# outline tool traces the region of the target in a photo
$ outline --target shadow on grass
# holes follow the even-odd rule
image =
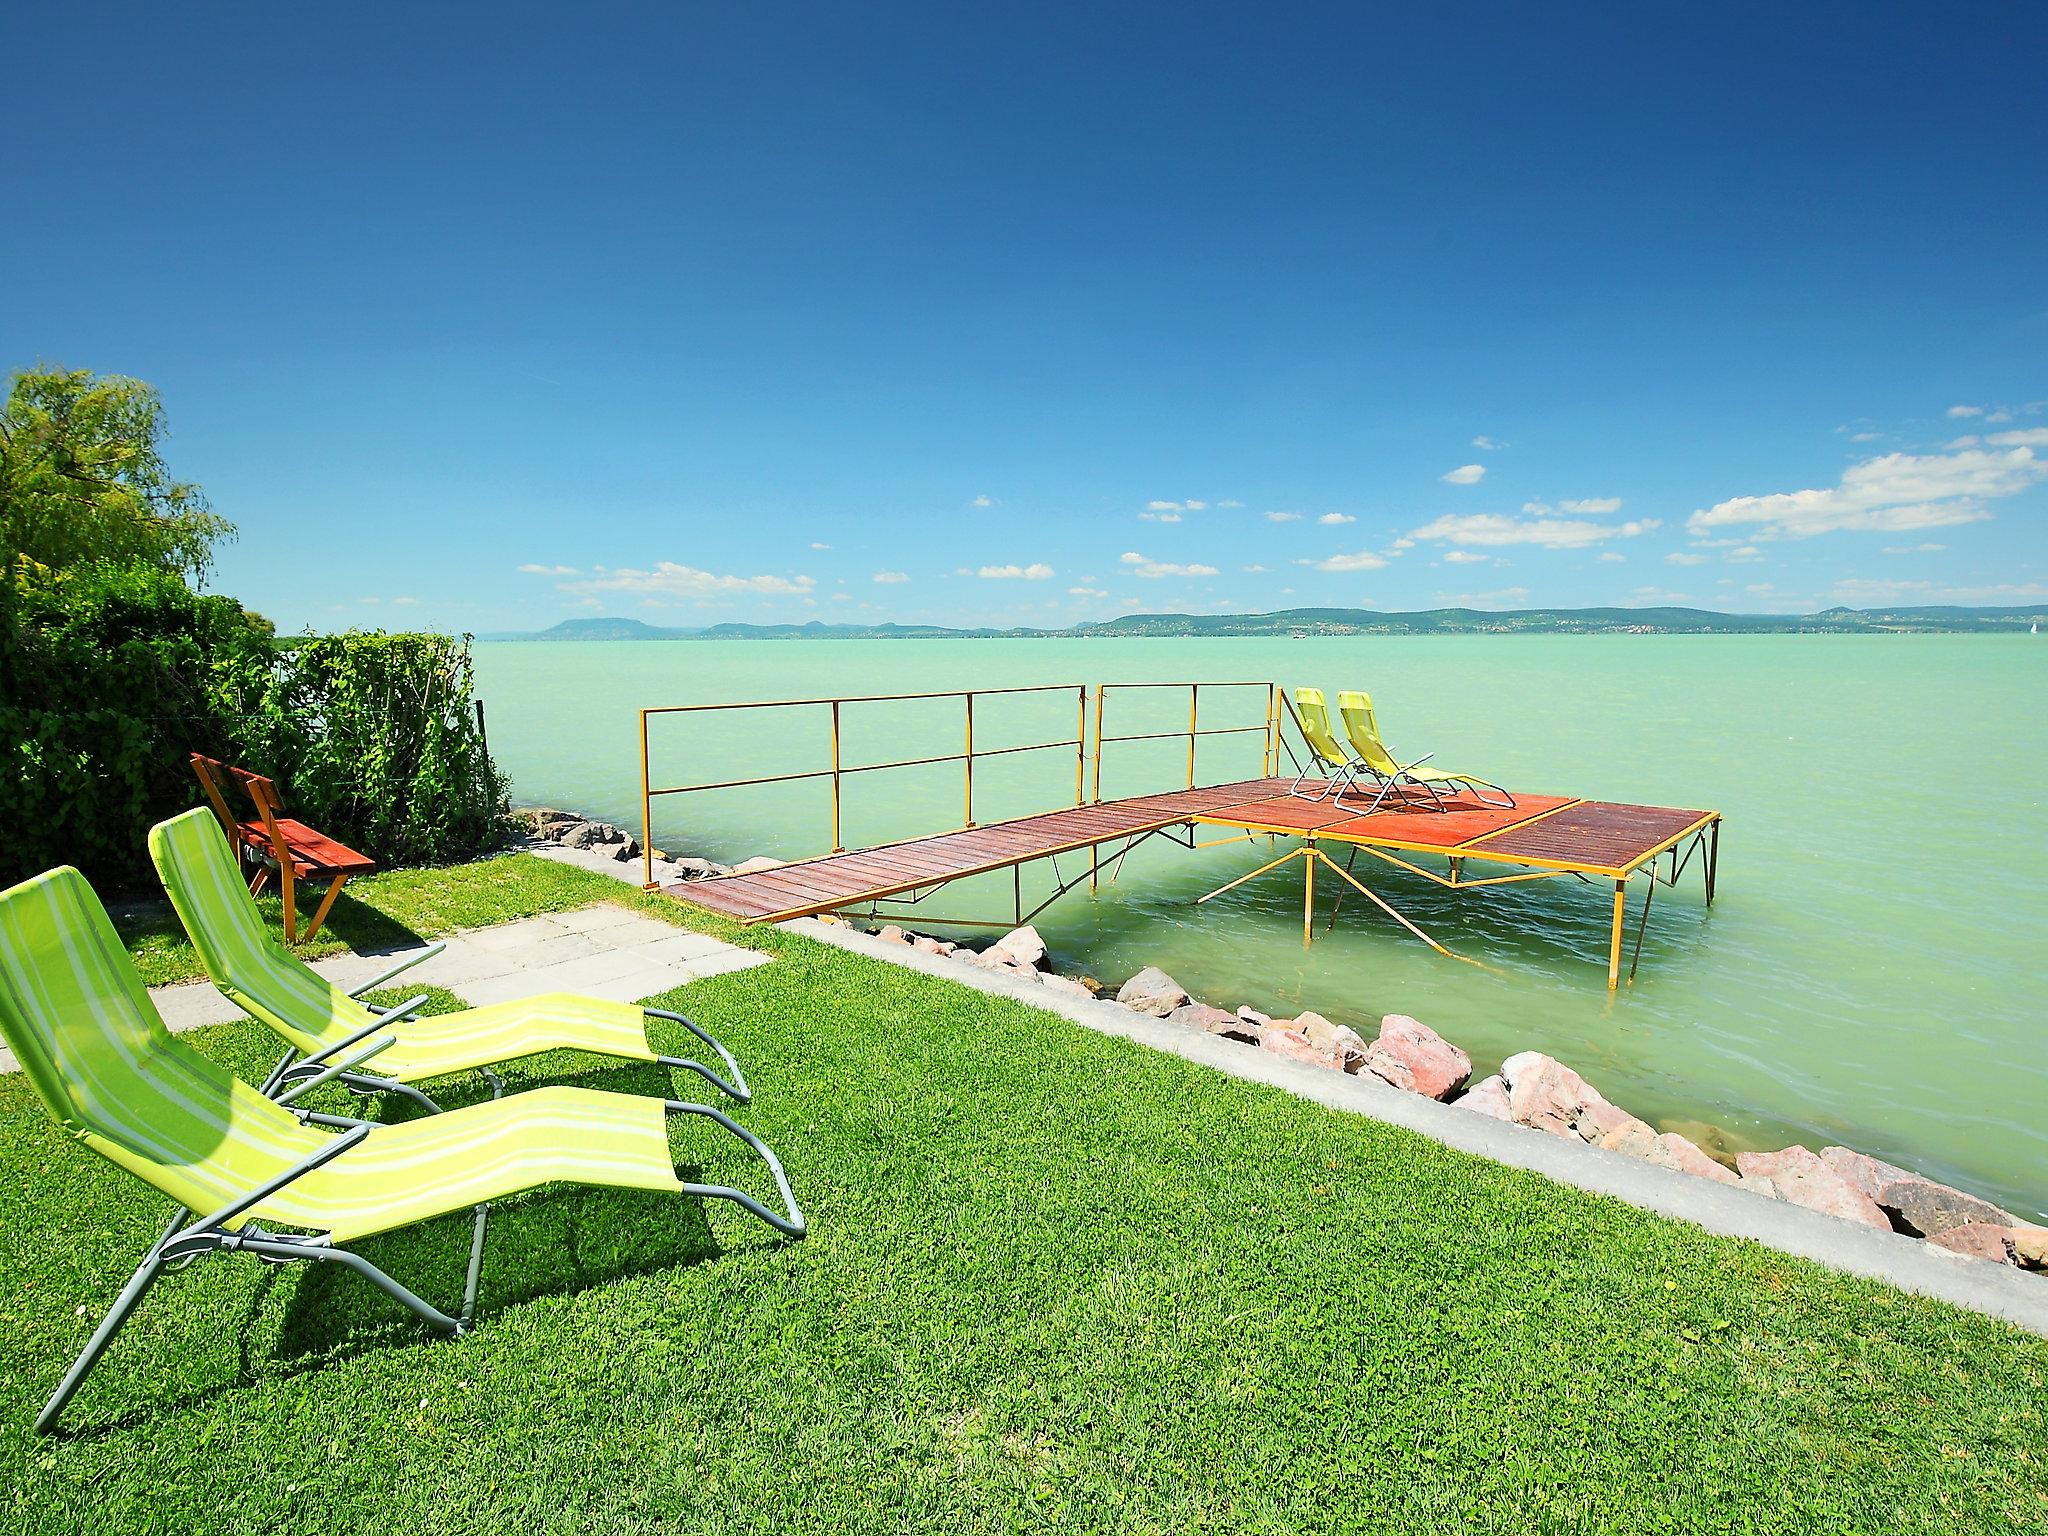
[[[728,1251],[712,1231],[705,1200],[697,1196],[557,1184],[493,1203],[488,1219],[474,1322],[487,1326],[494,1314],[533,1300],[593,1291],[615,1281],[715,1260]],[[61,1439],[94,1441],[190,1409],[257,1382],[301,1375],[336,1363],[441,1337],[371,1283],[339,1266],[314,1262],[256,1263],[262,1270],[242,1305],[235,1368],[205,1387],[159,1396],[111,1419],[60,1426]],[[460,1312],[471,1248],[474,1212],[462,1211],[348,1245],[413,1292],[450,1315]],[[675,1095],[663,1069],[632,1063],[583,1071],[541,1071],[507,1084],[508,1096],[543,1082],[661,1097]],[[446,1110],[490,1099],[489,1087],[480,1078],[468,1076],[433,1089]],[[679,1179],[718,1182],[677,1150],[678,1126],[670,1140]],[[426,1113],[395,1097],[379,1108],[379,1119],[391,1124]],[[282,1317],[274,1344],[261,1345],[262,1320],[283,1290]],[[202,1282],[205,1270],[250,1261],[226,1256],[201,1260],[187,1283]],[[773,1244],[783,1240],[763,1227],[756,1242]],[[569,1053],[540,1060],[551,1066]]]
[[[488,1219],[476,1319],[487,1324],[492,1314],[524,1302],[588,1291],[618,1279],[705,1262],[721,1254],[701,1199],[640,1191],[557,1187],[493,1205]],[[415,1316],[366,1281],[337,1266],[301,1264],[275,1348],[274,1365],[289,1374],[431,1336]],[[350,1248],[450,1315],[459,1311],[470,1250],[473,1218],[467,1212],[352,1244]],[[683,1177],[699,1178],[697,1170],[685,1168]]]
[[[320,937],[333,937],[360,955],[418,946],[427,942],[425,937],[382,911],[353,898],[345,886],[322,926]],[[258,900],[267,924],[282,937],[282,908],[279,900],[267,897]],[[325,892],[302,892],[299,902],[302,929]]]
[[[299,955],[315,957],[350,949],[360,954],[374,954],[424,945],[426,937],[377,908],[353,898],[345,887],[314,939],[291,946]],[[124,904],[111,910],[116,929],[129,949],[188,950],[190,941],[169,901],[155,899]],[[266,894],[256,899],[264,924],[279,941],[283,941],[282,902],[275,894]],[[325,892],[318,884],[300,888],[297,901],[302,935]]]

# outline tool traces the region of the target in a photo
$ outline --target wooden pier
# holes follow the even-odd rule
[[[1654,888],[1672,884],[1698,854],[1709,904],[1713,899],[1720,817],[1715,811],[1626,804],[1553,795],[1517,794],[1510,809],[1463,794],[1443,800],[1419,792],[1371,807],[1369,795],[1327,796],[1325,783],[1279,774],[1281,694],[1270,685],[1169,685],[1192,690],[1189,731],[1103,737],[1101,692],[1096,693],[1096,800],[1084,798],[1081,767],[1088,745],[1088,695],[1082,690],[1077,738],[1027,747],[1077,751],[1075,806],[787,863],[768,870],[661,886],[678,900],[751,924],[855,909],[880,918],[886,901],[908,908],[955,881],[1010,870],[1017,901],[1009,921],[1022,922],[1080,883],[1098,880],[1105,848],[1114,848],[1117,864],[1140,840],[1163,834],[1191,849],[1266,837],[1294,841],[1288,852],[1203,897],[1204,901],[1297,859],[1304,864],[1304,943],[1313,940],[1317,868],[1360,893],[1431,947],[1450,954],[1353,873],[1361,852],[1447,888],[1462,890],[1562,876],[1613,884],[1608,987],[1620,983],[1628,883],[1644,880],[1645,896],[1636,938],[1637,961]],[[1202,735],[1242,734],[1246,728],[1200,729],[1194,691],[1202,687],[1266,687],[1267,711],[1262,775],[1256,778],[1116,799],[1099,799],[1102,743],[1186,735],[1189,780],[1195,777],[1195,743]],[[894,764],[843,766],[838,759],[839,706],[859,701],[797,701],[832,706],[832,767],[815,775],[785,774],[764,782],[831,775],[835,843],[839,829],[838,788],[841,775]],[[1053,894],[1026,912],[1020,871],[1040,859],[1054,861]],[[967,804],[972,815],[972,702],[967,706]],[[1086,870],[1061,871],[1059,856],[1086,852]],[[646,792],[648,796],[734,786],[729,781]],[[1229,828],[1233,835],[1203,843],[1197,828]],[[974,926],[961,919],[924,918],[924,922]],[[1441,871],[1416,861],[1441,858]]]

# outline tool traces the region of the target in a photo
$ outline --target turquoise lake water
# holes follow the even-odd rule
[[[1329,935],[1303,951],[1298,865],[1196,908],[1193,898],[1273,856],[1265,841],[1191,852],[1157,838],[1133,853],[1115,885],[1068,895],[1037,919],[1061,969],[1113,980],[1158,963],[1205,1000],[1367,1024],[1390,1011],[1416,1015],[1470,1052],[1480,1073],[1522,1048],[1556,1054],[1617,1102],[1656,1124],[1736,1148],[1841,1142],[1954,1181],[2037,1219],[2048,1214],[2048,1046],[2041,981],[2048,958],[2048,645],[2022,637],[1539,637],[1250,640],[484,643],[475,652],[492,747],[522,802],[557,804],[640,829],[638,711],[641,706],[1063,683],[1068,692],[979,700],[976,750],[1074,737],[1080,683],[1243,679],[1371,690],[1395,753],[1486,774],[1517,789],[1724,811],[1717,904],[1706,912],[1695,872],[1656,897],[1635,988],[1611,996],[1603,986],[1611,889],[1562,880],[1456,894],[1382,865],[1367,881],[1432,935],[1490,969],[1443,960],[1353,895]],[[828,714],[815,709],[657,718],[652,734],[655,782],[676,784],[823,768],[828,761]],[[657,800],[656,846],[730,861],[759,852],[792,859],[830,849],[829,804],[821,785],[803,784]],[[843,838],[849,846],[957,826],[964,812],[959,764],[846,777]],[[960,751],[963,706],[947,699],[845,708],[843,765]],[[1072,747],[976,761],[974,814],[982,821],[1073,803]],[[1181,786],[1186,741],[1116,745],[1105,750],[1104,797]],[[1186,689],[1109,695],[1106,734],[1186,730]],[[1258,774],[1258,736],[1204,739],[1197,766],[1204,783]],[[1010,878],[955,885],[930,908],[970,918],[1008,914]],[[1259,725],[1264,689],[1205,691],[1202,726]],[[1026,903],[1048,888],[1048,866],[1025,871]]]

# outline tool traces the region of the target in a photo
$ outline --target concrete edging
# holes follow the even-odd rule
[[[1411,1130],[1445,1145],[1704,1228],[1718,1235],[1742,1239],[1998,1319],[2048,1338],[2048,1282],[2014,1268],[1958,1255],[1920,1240],[1872,1228],[1582,1143],[1576,1143],[1394,1088],[1371,1076],[1349,1076],[1140,1014],[1102,999],[1084,999],[809,917],[778,925],[829,945],[1040,1008],[1098,1033],[1129,1039],[1241,1079],[1268,1084],[1326,1106]]]

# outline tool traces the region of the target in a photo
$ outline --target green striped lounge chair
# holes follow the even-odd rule
[[[718,1040],[682,1014],[560,992],[427,1017],[412,1017],[424,994],[384,1011],[374,1010],[357,999],[443,947],[430,947],[346,993],[290,953],[267,928],[241,877],[216,817],[201,807],[158,824],[149,832],[148,849],[168,894],[213,983],[233,1001],[284,1039],[288,1050],[263,1088],[275,1092],[321,1069],[308,1059],[384,1032],[396,1042],[379,1055],[374,1073],[344,1073],[343,1085],[361,1093],[396,1092],[431,1110],[439,1107],[415,1084],[476,1069],[501,1086],[491,1068],[536,1053],[565,1048],[696,1072],[741,1104],[752,1094],[733,1056]],[[679,1023],[718,1054],[730,1078],[694,1060],[660,1054],[648,1041],[649,1016]]]
[[[568,1087],[545,1087],[391,1125],[311,1111],[292,1101],[357,1061],[393,1046],[389,1035],[317,1062],[319,1071],[273,1098],[244,1083],[168,1032],[98,899],[78,871],[65,866],[0,892],[0,1030],[51,1116],[70,1136],[169,1198],[178,1208],[39,1415],[36,1430],[49,1430],[119,1330],[166,1268],[217,1253],[340,1265],[370,1281],[437,1331],[460,1335],[473,1317],[489,1202],[541,1186],[561,1183],[668,1192],[734,1202],[789,1238],[802,1238],[807,1226],[779,1160],[761,1140],[711,1106]],[[359,1239],[471,1209],[476,1215],[460,1312],[444,1313],[348,1247]],[[741,1190],[680,1179],[669,1148],[669,1120],[684,1115],[709,1117],[752,1149],[770,1170],[783,1210],[775,1211]]]

